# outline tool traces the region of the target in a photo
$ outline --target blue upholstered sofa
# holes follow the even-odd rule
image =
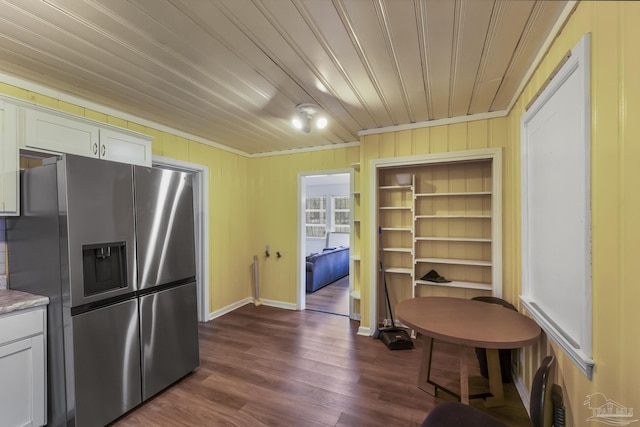
[[[333,248],[325,248],[323,252],[307,256],[306,261],[306,288],[307,292],[314,292],[319,289],[349,274],[349,248],[340,246]]]

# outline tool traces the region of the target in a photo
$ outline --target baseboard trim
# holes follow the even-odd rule
[[[515,372],[512,372],[512,379],[523,404],[530,417],[530,392],[525,385],[521,376],[517,376]]]
[[[208,317],[208,321],[212,320],[223,315],[235,310],[245,305],[254,303],[254,299],[251,297],[247,297],[220,309],[214,311],[209,313]],[[298,310],[295,304],[275,300],[261,299],[260,301],[261,305],[269,306],[274,307],[291,310]]]
[[[357,335],[366,336],[372,336],[371,329],[367,327],[362,327],[361,325],[358,329]]]
[[[253,298],[248,297],[222,308],[209,313],[208,318],[209,321],[228,313],[237,309],[245,305],[253,302]]]
[[[262,304],[263,305],[290,310],[298,310],[298,306],[294,303],[290,303],[274,300],[262,299],[260,300]]]

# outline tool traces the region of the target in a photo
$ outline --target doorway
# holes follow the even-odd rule
[[[299,175],[299,222],[299,275],[298,308],[323,312],[350,317],[352,304],[351,297],[349,245],[351,240],[352,217],[352,206],[350,194],[352,175],[352,170],[337,170],[304,174]]]

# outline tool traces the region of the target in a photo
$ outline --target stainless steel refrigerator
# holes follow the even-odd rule
[[[140,333],[142,350],[142,392],[144,401],[193,370],[199,363],[197,324],[197,295],[195,277],[195,249],[193,225],[193,191],[191,177],[188,173],[134,166],[137,255],[137,281],[140,305]]]
[[[65,154],[62,159],[21,173],[21,215],[7,220],[9,287],[49,296],[47,346],[48,370],[48,424],[52,426],[75,425],[81,426],[106,425],[198,366],[197,322],[192,213],[188,193],[191,189],[188,175],[135,167],[129,165]],[[165,176],[159,183],[144,177]],[[168,358],[178,367],[169,367]]]

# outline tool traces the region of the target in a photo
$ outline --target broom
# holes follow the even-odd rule
[[[413,349],[413,343],[408,333],[404,329],[395,327],[395,321],[393,317],[392,309],[387,285],[383,257],[382,232],[382,228],[379,226],[379,237],[380,265],[385,293],[385,296],[391,322],[391,326],[389,327],[378,328],[374,334],[374,338],[378,338],[391,350]]]

